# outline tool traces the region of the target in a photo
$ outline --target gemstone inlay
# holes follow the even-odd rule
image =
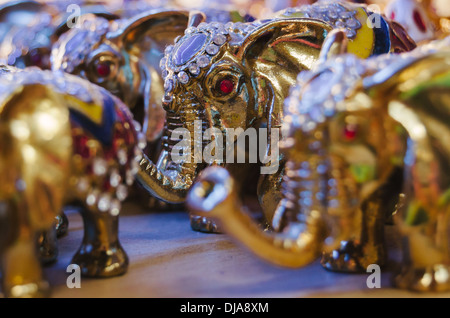
[[[200,33],[191,37],[187,39],[178,46],[177,47],[173,57],[173,61],[176,66],[180,66],[183,65],[191,59],[205,44],[207,40],[207,34]]]

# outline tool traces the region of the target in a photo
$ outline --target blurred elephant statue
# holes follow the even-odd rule
[[[449,247],[450,193],[449,164],[450,108],[450,37],[399,55],[386,55],[365,60],[358,59],[353,55],[345,54],[317,65],[311,72],[302,72],[284,107],[285,113],[281,148],[287,159],[285,176],[283,182],[283,196],[272,223],[278,233],[263,232],[247,214],[237,195],[235,181],[224,168],[213,168],[203,171],[188,195],[188,208],[199,215],[217,218],[226,231],[264,260],[281,266],[298,267],[308,264],[322,254],[322,265],[329,270],[350,272],[365,271],[369,264],[383,265],[387,256],[383,233],[386,214],[396,210],[394,222],[403,239],[403,259],[400,272],[395,279],[397,287],[420,291],[450,291],[450,252]]]
[[[105,88],[118,97],[131,109],[137,121],[141,123],[147,135],[147,141],[153,142],[161,137],[165,120],[165,112],[161,105],[164,92],[164,83],[160,71],[160,61],[164,54],[165,48],[179,36],[183,35],[190,18],[193,24],[197,19],[205,19],[224,18],[215,11],[210,13],[211,17],[205,15],[199,11],[190,12],[179,10],[153,9],[126,19],[116,20],[108,20],[97,15],[82,15],[79,27],[72,29],[62,35],[52,48],[51,64],[54,71],[59,70],[79,76]],[[240,16],[233,17],[229,11],[219,11],[228,14],[229,19],[241,20],[245,18]]]
[[[401,24],[412,38],[418,43],[433,40],[438,38],[441,32],[438,18],[431,7],[431,1],[405,0],[394,0],[389,2],[385,9],[385,15],[391,19]]]
[[[84,237],[81,245],[71,262],[80,265],[82,275],[93,277],[108,277],[124,274],[128,266],[128,258],[118,239],[118,216],[138,168],[138,160],[142,151],[139,147],[137,132],[130,112],[122,102],[105,90],[75,76],[31,68],[20,70],[4,66],[0,75],[0,152],[0,181],[0,258],[3,292],[7,297],[24,297],[45,296],[49,285],[43,280],[40,262],[37,251],[37,237],[42,231],[55,232],[55,218],[66,204],[79,206],[84,223]],[[55,238],[50,234],[49,239]]]
[[[227,162],[221,158],[217,160],[203,160],[197,155],[206,149],[209,139],[197,140],[196,121],[202,122],[198,128],[205,133],[212,130],[222,132],[224,136],[215,139],[231,140],[231,149],[239,143],[232,143],[250,129],[266,129],[266,136],[258,135],[258,139],[267,139],[264,159],[272,156],[273,160],[262,160],[259,165],[280,162],[275,172],[260,175],[257,192],[266,217],[269,221],[281,197],[280,184],[284,170],[283,157],[270,152],[270,145],[284,119],[282,104],[300,71],[309,69],[316,63],[326,36],[335,28],[344,28],[348,38],[348,50],[362,58],[383,53],[407,51],[416,46],[398,25],[388,23],[382,16],[381,28],[369,28],[365,22],[370,13],[362,6],[337,2],[321,2],[299,9],[291,8],[272,19],[248,23],[202,24],[187,29],[184,36],[177,39],[173,45],[166,48],[166,54],[161,63],[165,80],[165,93],[163,105],[167,113],[168,129],[165,134],[163,149],[159,158],[155,163],[145,157],[141,162],[141,172],[138,177],[150,186],[149,191],[166,202],[183,202],[199,172],[208,165],[225,165],[242,181],[242,186],[247,188],[253,186],[245,179],[249,167]],[[194,229],[207,232],[218,230],[213,221],[191,215],[191,224]],[[186,160],[175,162],[170,157],[177,144],[188,153]],[[192,140],[184,140],[178,132],[178,137],[173,135],[174,130],[184,128]],[[246,156],[251,156],[253,152],[245,148]],[[230,136],[229,129],[234,129],[235,136]],[[331,52],[336,49],[331,46],[326,48]],[[239,127],[242,133],[235,133]]]

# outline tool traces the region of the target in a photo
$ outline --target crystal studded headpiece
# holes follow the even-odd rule
[[[165,51],[165,55],[160,62],[160,66],[162,70],[162,75],[165,80],[164,88],[165,90],[164,102],[170,102],[172,99],[172,94],[176,85],[188,85],[191,79],[201,76],[202,70],[210,66],[212,61],[219,53],[222,47],[227,44],[233,47],[239,47],[246,36],[260,24],[259,22],[245,23],[240,22],[223,24],[216,22],[211,23],[202,23],[197,27],[190,27],[185,30],[185,35],[180,37],[175,40],[175,44],[167,47]]]
[[[62,70],[71,74],[75,69],[75,68],[84,62],[90,52],[92,52],[94,47],[100,44],[108,32],[114,31],[120,27],[121,20],[111,22],[104,18],[90,15],[83,16],[83,20],[79,27],[74,28],[63,34],[53,46],[52,50],[51,59],[52,69],[57,70]]]

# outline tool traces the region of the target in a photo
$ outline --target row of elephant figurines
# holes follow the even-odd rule
[[[116,221],[112,221],[109,216],[95,217],[90,215],[85,217],[85,234],[84,247],[79,250],[84,253],[82,263],[90,263],[83,268],[87,268],[86,275],[99,276],[108,276],[123,273],[126,268],[127,262],[126,257],[117,240],[117,226]],[[158,197],[163,197],[166,201],[175,202],[182,202],[195,179],[196,174],[205,166],[199,165],[195,167],[185,164],[182,168],[188,171],[190,170],[196,173],[192,175],[186,175],[181,180],[167,178],[166,174],[161,172],[160,166],[155,166],[144,154],[144,159],[140,160],[140,165],[138,171],[138,178],[145,188]],[[269,209],[268,216],[276,208],[277,204],[275,204],[281,197],[281,176],[283,171],[281,168],[278,174],[273,175],[261,176],[260,188],[264,195],[260,195],[263,207]],[[298,25],[303,28],[306,26],[311,30],[315,32],[316,36],[321,33],[316,30],[329,30],[329,26],[324,27],[323,23],[319,23],[308,20],[297,21]],[[302,37],[305,30],[293,30],[285,26],[292,25],[293,21],[291,18],[288,23],[278,22],[269,23],[266,27],[271,28],[277,25],[282,34],[278,36],[284,35],[288,32],[297,32]],[[241,124],[244,122],[254,121],[254,119],[261,119],[261,114],[257,114],[257,109],[250,111],[246,111],[248,118],[237,120],[234,117],[232,124]],[[262,26],[252,26],[252,29],[257,29],[260,33],[255,35],[253,39],[244,45],[247,48],[259,43],[257,35],[261,36],[266,34],[260,30],[265,28]],[[302,47],[294,50],[306,51],[309,57],[319,58],[318,57],[320,47],[312,51],[310,47]],[[177,118],[178,122],[180,121],[179,114],[173,111],[176,107],[172,104],[165,107],[169,117],[171,116]],[[190,116],[190,120],[200,118],[205,115],[198,109],[193,109],[191,113],[185,112]],[[116,229],[112,231],[112,237],[108,234],[102,233],[101,229],[105,227],[105,223]],[[234,102],[230,104],[238,109],[241,113],[243,109],[248,108],[248,103],[243,108],[243,103]],[[162,156],[158,162],[167,165],[166,153],[162,152]],[[116,264],[115,269],[105,274],[104,268],[111,268],[111,264]],[[128,36],[126,32],[125,35],[120,35],[121,42],[126,41]],[[286,87],[286,83],[283,83],[284,96],[287,96]],[[207,221],[200,226],[211,226],[210,221]],[[213,58],[219,60],[222,56],[215,54]],[[253,67],[259,71],[260,66],[253,63]],[[302,65],[303,68],[309,68],[313,65]],[[226,115],[231,118],[226,110],[222,115]],[[28,291],[27,289],[16,288],[16,290]],[[261,94],[267,94],[266,99],[269,94],[261,90]],[[332,45],[326,47],[331,50],[334,46]],[[248,56],[243,56],[247,61],[250,60]],[[262,56],[268,52],[259,52]],[[105,259],[105,254],[112,256]],[[318,38],[319,43],[325,39]],[[244,33],[244,37],[252,38]],[[288,77],[292,78],[292,74],[288,73]],[[29,243],[25,250],[29,251]],[[109,41],[115,37],[108,37]],[[29,262],[29,264],[36,264],[36,262]],[[185,121],[188,118],[180,118]],[[221,48],[225,51],[225,46]],[[174,70],[169,69],[169,73]],[[241,173],[242,169],[237,169]],[[99,259],[103,260],[99,264]],[[22,245],[21,250],[25,249]],[[171,51],[166,53],[170,55]],[[217,63],[218,66],[223,63]],[[85,252],[90,249],[89,253]],[[34,274],[36,271],[31,270]],[[224,96],[220,96],[222,100]],[[97,252],[97,256],[96,254],[91,252]],[[8,295],[15,295],[10,293]],[[230,45],[229,47],[234,48]]]

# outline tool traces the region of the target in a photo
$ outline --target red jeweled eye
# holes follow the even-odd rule
[[[358,126],[356,125],[349,124],[345,126],[343,133],[343,137],[344,137],[346,141],[353,141],[357,136],[358,130]]]
[[[108,77],[111,73],[111,67],[110,63],[106,62],[99,62],[96,66],[96,72],[99,77]]]
[[[230,94],[234,89],[234,82],[230,79],[224,79],[220,82],[219,87],[219,88],[222,94],[227,95],[225,94]]]
[[[421,32],[425,33],[427,29],[426,25],[419,11],[415,10],[414,10],[413,14],[413,18],[415,23]]]

